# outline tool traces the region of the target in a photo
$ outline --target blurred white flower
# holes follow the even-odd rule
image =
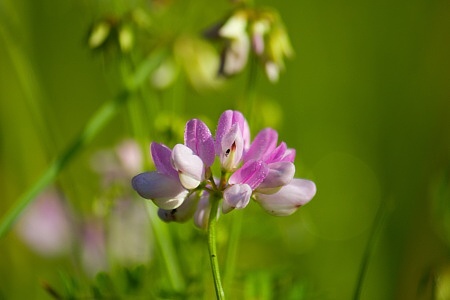
[[[153,237],[149,222],[148,215],[144,205],[141,201],[135,201],[132,199],[118,199],[109,219],[108,251],[112,260],[121,265],[130,265],[148,262],[151,257],[152,252],[151,248]]]
[[[232,76],[241,72],[245,67],[247,63],[249,55],[253,53],[262,65],[268,79],[272,82],[278,81],[280,71],[285,70],[284,59],[293,56],[293,50],[286,31],[278,14],[271,9],[243,8],[239,8],[234,11],[222,22],[213,26],[204,33],[208,38],[224,40],[225,45],[222,53],[219,74],[226,76]]]

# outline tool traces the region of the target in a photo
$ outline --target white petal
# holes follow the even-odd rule
[[[266,61],[265,68],[266,74],[270,81],[273,82],[277,82],[279,78],[280,69],[278,65],[275,62],[269,61],[267,63]]]
[[[132,180],[132,187],[144,198],[153,200],[158,207],[165,209],[174,209],[181,205],[188,192],[180,183],[179,181],[170,176],[156,172],[147,172],[135,176]]]
[[[314,196],[316,192],[316,187],[314,182],[307,180],[294,178],[291,183],[283,187],[276,193],[269,195],[259,193],[255,193],[255,200],[270,214],[277,216],[286,216],[292,214],[300,207],[308,203]]]
[[[247,35],[243,35],[233,39],[225,50],[221,68],[220,73],[227,76],[231,76],[236,74],[240,72],[246,65],[248,61],[250,46],[250,41]]]
[[[168,222],[174,221],[179,223],[185,222],[190,219],[193,215],[196,209],[199,199],[199,195],[196,193],[189,195],[182,204],[182,205],[175,209],[170,210],[158,209],[158,215],[163,221]]]
[[[222,212],[227,213],[234,209],[243,209],[248,205],[250,198],[252,194],[252,190],[250,186],[246,184],[237,184],[229,187],[225,190],[223,195],[224,199],[222,206]]]
[[[175,209],[179,207],[183,204],[184,200],[188,194],[188,190],[184,190],[184,191],[177,195],[176,197],[172,198],[158,198],[152,199],[155,204],[160,208],[167,210]]]
[[[201,182],[201,180],[197,180],[196,178],[190,176],[190,175],[179,172],[179,178],[182,185],[187,189],[194,189],[198,187]]]
[[[246,32],[247,20],[245,14],[240,13],[242,14],[236,14],[229,18],[225,24],[221,27],[219,31],[219,35],[226,38],[231,38],[231,39],[240,37],[241,36],[246,34]]]
[[[281,161],[283,162],[277,162],[268,164],[269,168],[269,172],[263,182],[258,186],[256,191],[261,193],[268,194],[272,194],[278,191],[281,187],[286,185],[290,183],[294,176],[295,172],[295,167],[293,163],[289,162]]]
[[[181,182],[186,189],[192,189],[197,187],[204,178],[204,166],[203,162],[199,156],[195,155],[191,149],[186,146],[181,144],[177,144],[173,149],[171,158],[174,168],[178,171]]]

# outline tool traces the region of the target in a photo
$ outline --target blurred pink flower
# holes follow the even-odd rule
[[[25,211],[17,226],[17,233],[26,244],[35,251],[44,256],[56,256],[66,254],[69,250],[73,242],[74,234],[71,214],[65,204],[61,194],[54,189],[48,189],[39,196]]]

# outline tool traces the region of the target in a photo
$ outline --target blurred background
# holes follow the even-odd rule
[[[78,154],[22,215],[10,232],[0,240],[0,299],[46,299],[55,298],[102,298],[114,293],[124,298],[172,299],[158,248],[154,244],[152,226],[142,202],[129,188],[129,180],[144,164],[150,170],[148,146],[153,139],[172,146],[182,140],[185,121],[191,118],[202,118],[214,132],[218,117],[226,109],[240,109],[247,114],[253,135],[267,125],[278,129],[280,138],[297,150],[296,177],[312,179],[319,188],[314,200],[291,216],[280,218],[269,216],[254,202],[244,211],[235,211],[220,220],[219,252],[227,253],[228,236],[235,217],[242,219],[233,280],[225,287],[234,299],[353,299],[364,259],[368,257],[359,299],[450,299],[450,3],[444,0],[376,1],[255,1],[256,6],[270,6],[279,11],[296,55],[285,61],[286,69],[276,84],[269,81],[258,66],[252,105],[247,103],[249,67],[230,79],[216,78],[221,43],[203,39],[202,31],[225,18],[236,6],[229,2],[185,1],[19,1],[5,0],[0,3],[0,211],[2,217],[76,137],[94,113],[124,89],[124,75],[161,44],[170,44],[171,59],[164,62],[172,68],[158,68],[143,84],[149,88],[139,89],[129,104],[123,107]],[[167,225],[161,222],[175,246],[179,266],[187,281],[188,293],[177,298],[210,299],[213,294],[203,234],[191,223]],[[100,47],[92,35],[100,24],[109,24],[103,32],[111,40]],[[115,44],[113,35],[125,34]]]

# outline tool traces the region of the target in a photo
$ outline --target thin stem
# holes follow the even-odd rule
[[[22,212],[42,190],[55,180],[56,177],[73,158],[90,143],[93,139],[101,130],[120,110],[123,105],[140,85],[144,82],[150,72],[155,68],[166,52],[161,50],[154,53],[143,62],[137,70],[135,74],[128,80],[126,88],[115,98],[101,106],[99,110],[95,113],[87,123],[81,132],[73,141],[66,150],[59,155],[50,165],[44,173],[15,203],[7,212],[2,219],[0,225],[0,238],[2,238],[8,231]]]
[[[166,224],[160,221],[155,210],[157,208],[151,203],[146,203],[147,210],[150,217],[150,221],[155,235],[155,240],[164,262],[164,264],[168,272],[168,278],[171,286],[175,291],[180,292],[184,291],[186,285],[184,279],[180,270],[179,266],[173,245],[170,239],[170,234]]]
[[[211,209],[208,222],[208,246],[211,266],[215,288],[216,296],[219,300],[225,299],[225,296],[221,281],[218,259],[217,255],[216,240],[216,236],[217,214],[219,205],[220,197],[218,194],[212,193],[210,199],[211,205]]]
[[[373,224],[371,232],[365,249],[360,267],[358,278],[353,297],[354,300],[360,299],[363,284],[367,270],[370,258],[374,249],[375,244],[378,238],[387,215],[387,203],[382,202],[379,208]]]

